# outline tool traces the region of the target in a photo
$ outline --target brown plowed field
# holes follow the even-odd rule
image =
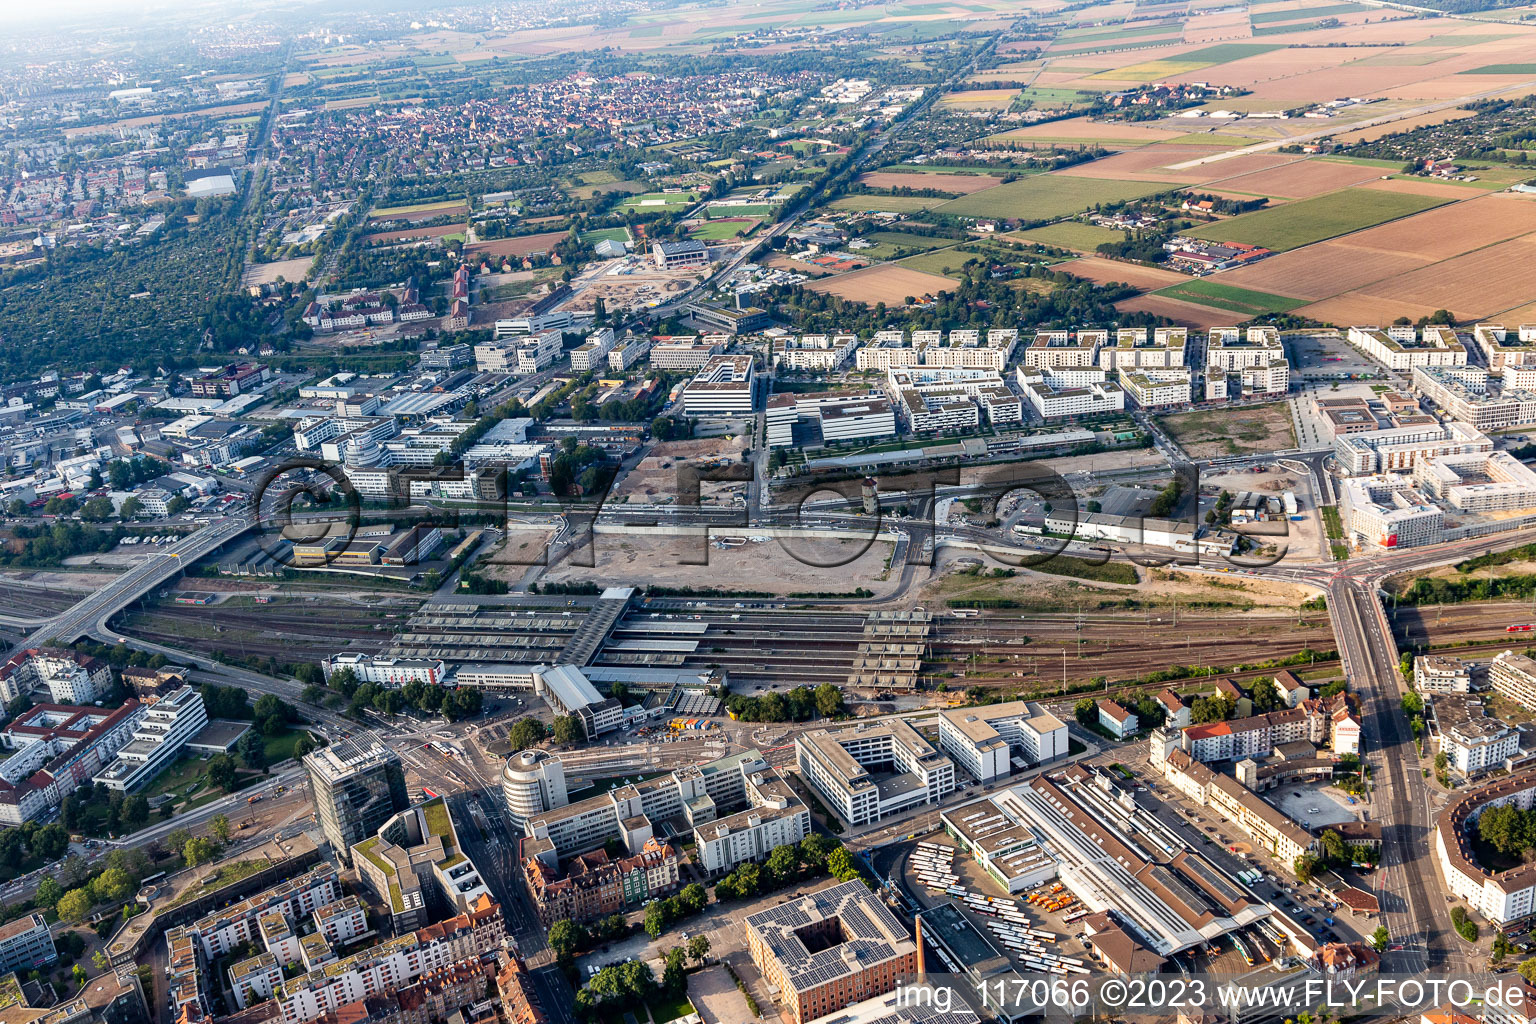
[[[1242,318],[1236,314],[1163,296],[1151,295],[1141,295],[1116,303],[1116,308],[1124,312],[1144,312],[1167,317],[1182,325],[1200,328],[1231,325]]]
[[[479,242],[469,245],[466,251],[468,255],[521,256],[536,252],[549,250],[567,235],[565,231],[556,231],[511,238],[497,239]]]
[[[859,176],[858,182],[876,188],[898,188],[931,189],[960,194],[970,194],[995,187],[1001,183],[1001,178],[988,175],[976,175],[885,172],[870,172]]]
[[[1209,174],[1200,168],[1178,171],[1166,170],[1167,165],[1186,161],[1224,151],[1222,147],[1194,146],[1156,144],[1142,148],[1120,152],[1108,157],[1072,166],[1055,173],[1063,176],[1105,178],[1124,180],[1182,182],[1200,182],[1208,179]]]
[[[1500,243],[1405,274],[1362,290],[1364,294],[1392,302],[1414,302],[1451,310],[1460,319],[1480,318],[1527,301],[1530,296],[1530,268],[1536,261],[1536,236],[1527,236]]]
[[[1361,248],[1334,241],[1321,243],[1271,257],[1251,266],[1237,269],[1222,275],[1222,283],[1301,299],[1320,300],[1347,290],[1363,287],[1388,277],[1418,269],[1430,261],[1425,258]]]
[[[1337,325],[1371,324],[1390,321],[1400,315],[1416,319],[1430,315],[1436,307],[1419,302],[1395,302],[1358,292],[1351,292],[1300,308],[1294,311],[1298,315]]]
[[[403,240],[441,237],[452,234],[462,234],[465,230],[465,226],[462,222],[432,227],[386,231],[367,235],[362,238],[363,243],[370,246],[397,243]]]
[[[1223,179],[1222,186],[1236,191],[1293,198],[1305,198],[1330,192],[1381,176],[1379,170],[1363,166],[1314,160],[1304,160],[1267,170]]]
[[[1123,282],[1149,291],[1190,280],[1187,276],[1172,271],[1120,262],[1100,257],[1088,257],[1059,264],[1054,268],[1100,284]]]
[[[1465,202],[1448,205],[1350,234],[1338,240],[1356,248],[1417,256],[1430,260],[1442,260],[1469,250],[1536,231],[1536,202],[1508,194],[1482,195]]]
[[[945,277],[890,265],[880,265],[816,281],[806,285],[808,289],[868,303],[884,302],[888,305],[901,305],[906,296],[920,296],[953,290],[957,283]]]

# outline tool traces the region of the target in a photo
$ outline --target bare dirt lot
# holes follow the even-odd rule
[[[286,281],[298,282],[304,279],[314,261],[313,256],[247,266],[242,276],[242,288],[265,284],[274,284],[280,276]]]
[[[615,483],[609,502],[656,503],[674,504],[679,501],[679,473],[684,462],[691,462],[701,467],[722,468],[733,465],[744,465],[740,459],[746,448],[745,437],[737,436],[666,442],[654,445],[643,459]],[[705,481],[700,484],[700,502],[704,504],[723,504],[732,502],[736,495],[745,493],[746,483],[737,484]]]
[[[1288,449],[1296,446],[1289,403],[1283,402],[1188,412],[1161,417],[1158,421],[1190,456],[1197,459]]]
[[[880,265],[817,281],[806,286],[811,290],[828,293],[869,303],[884,301],[888,306],[904,304],[908,296],[921,297],[952,290],[956,283],[948,278],[892,265]]]
[[[552,582],[586,582],[624,586],[650,585],[754,591],[777,594],[846,594],[862,587],[881,595],[895,591],[900,574],[888,574],[886,563],[891,554],[891,544],[868,541],[868,535],[843,539],[770,540],[723,545],[720,538],[732,536],[728,531],[717,529],[710,540],[700,536],[659,536],[600,532],[596,539],[596,565],[590,568],[561,563],[547,571],[542,578]]]

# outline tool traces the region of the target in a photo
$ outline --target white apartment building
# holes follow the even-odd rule
[[[649,338],[637,336],[615,345],[607,356],[609,369],[615,372],[623,372],[637,363],[650,352],[651,343]]]
[[[907,346],[906,332],[902,330],[877,331],[868,344],[858,349],[855,355],[855,365],[858,370],[878,370],[883,372],[895,368],[920,365],[925,346]]]
[[[1067,726],[1041,707],[1020,700],[1003,704],[941,711],[939,722],[940,748],[958,765],[979,781],[986,782],[1010,775],[1015,757],[1028,764],[1042,764],[1068,754]]]
[[[1094,415],[1124,410],[1125,393],[1119,384],[1106,380],[1106,371],[1100,368],[1034,370],[1020,365],[1015,372],[1016,381],[1025,398],[1038,416],[1045,420]]]
[[[1528,811],[1536,804],[1536,772],[1526,771],[1500,778],[1459,795],[1440,815],[1435,826],[1434,849],[1444,879],[1452,895],[1463,900],[1495,926],[1502,927],[1529,917],[1536,909],[1536,865],[1522,864],[1504,871],[1494,871],[1478,863],[1471,834],[1476,827],[1477,818],[1490,807],[1508,805]]]
[[[1285,394],[1289,389],[1290,370],[1278,329],[1271,327],[1256,327],[1245,330],[1235,327],[1216,327],[1209,331],[1205,354],[1207,373],[1205,397],[1209,400],[1229,397],[1225,377],[1230,374],[1240,376],[1243,392],[1250,394]]]
[[[840,370],[851,360],[858,345],[858,337],[852,334],[821,335],[817,334],[778,339],[773,341],[771,366],[775,372],[782,367],[791,370],[829,372]]]
[[[1101,347],[1097,364],[1105,371],[1147,369],[1164,369],[1186,365],[1187,329],[1180,327],[1154,329],[1149,336],[1147,328],[1121,328],[1117,330],[1115,344]]]
[[[842,729],[819,729],[797,735],[795,746],[800,776],[827,801],[829,807],[850,825],[863,825],[926,803],[937,803],[957,787],[955,765],[903,720],[893,719],[876,723],[865,723]],[[877,782],[871,770],[898,773]]]
[[[422,682],[434,686],[443,685],[446,675],[446,664],[440,659],[401,658],[361,653],[339,653],[324,660],[321,666],[328,681],[335,672],[344,668],[352,670],[358,683],[366,682],[398,689],[410,682]]]
[[[1420,546],[1437,543],[1443,538],[1444,512],[1417,491],[1408,477],[1394,475],[1347,478],[1342,485],[1349,508],[1348,534],[1362,544],[1388,549]]]
[[[1489,393],[1489,370],[1473,365],[1446,367],[1413,367],[1413,387],[1453,418],[1482,431],[1498,430],[1506,427],[1536,422],[1536,393],[1529,388],[1536,382],[1536,364],[1507,365],[1503,371],[1503,387],[1496,393]]]
[[[1422,693],[1467,693],[1471,691],[1473,682],[1471,665],[1463,659],[1444,655],[1419,655],[1414,660],[1414,688]]]
[[[714,356],[688,383],[682,397],[685,413],[691,416],[725,416],[749,413],[753,410],[755,373],[753,355]]]
[[[1463,423],[1453,421],[1446,424],[1428,424],[1336,436],[1334,446],[1340,468],[1353,475],[1411,471],[1418,460],[1435,456],[1493,452],[1493,442],[1485,435]]]
[[[1349,328],[1346,336],[1348,341],[1365,354],[1395,371],[1407,371],[1416,366],[1454,366],[1467,364],[1467,353],[1452,327],[1441,325],[1431,325],[1418,332],[1411,326],[1391,326],[1387,328],[1356,326]]]
[[[1511,650],[1507,650],[1494,658],[1489,671],[1489,681],[1494,691],[1529,708],[1536,709],[1536,661]]]
[[[615,342],[613,329],[605,327],[588,335],[584,342],[571,352],[571,368],[573,372],[583,372],[601,370],[607,365],[607,359]]]
[[[1045,330],[1038,331],[1025,352],[1024,366],[1037,369],[1048,368],[1080,368],[1091,367],[1096,363],[1101,347],[1107,343],[1108,332],[1103,330]]]
[[[118,751],[113,762],[94,776],[93,781],[120,792],[129,792],[150,780],[177,757],[186,744],[207,725],[208,720],[202,695],[190,686],[184,686],[148,706],[135,726],[131,740]]]
[[[1118,371],[1119,382],[1126,395],[1140,408],[1156,408],[1187,405],[1191,402],[1192,390],[1192,375],[1189,367],[1175,367],[1165,369],[1143,368],[1128,372],[1124,370]]]
[[[1429,493],[1460,511],[1481,513],[1520,510],[1536,506],[1536,474],[1508,452],[1499,452],[1436,456],[1421,460],[1414,466],[1413,481]]]
[[[1000,384],[995,386],[978,390],[974,396],[977,403],[986,413],[989,423],[995,426],[1023,422],[1023,403],[1019,396],[1010,391],[1006,386]]]
[[[1479,323],[1473,327],[1473,342],[1485,356],[1489,370],[1495,374],[1503,374],[1510,367],[1536,367],[1536,324],[1521,324],[1512,335],[1503,324]]]
[[[1446,754],[1451,765],[1461,776],[1471,776],[1502,767],[1506,759],[1519,753],[1519,733],[1495,718],[1475,717],[1443,728],[1440,734],[1440,751]]]

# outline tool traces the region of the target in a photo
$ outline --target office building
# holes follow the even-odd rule
[[[687,307],[692,319],[700,327],[729,334],[742,334],[760,331],[772,325],[772,319],[765,310],[752,306],[736,308],[718,306],[710,303],[695,303]]]
[[[795,746],[800,777],[828,801],[831,809],[850,825],[864,825],[925,803],[937,803],[957,786],[954,764],[903,720],[893,719],[875,723],[864,723],[847,728],[814,730],[797,735]]]
[[[1412,547],[1438,543],[1444,538],[1444,512],[1415,488],[1409,478],[1392,475],[1346,478],[1343,487],[1349,506],[1348,534],[1362,544],[1386,549]]]
[[[1463,423],[1453,421],[1443,425],[1436,423],[1371,431],[1336,437],[1334,446],[1339,465],[1347,473],[1351,475],[1410,471],[1419,459],[1440,455],[1488,453],[1493,451],[1493,443],[1486,435]]]
[[[658,337],[650,347],[650,363],[653,368],[664,370],[699,370],[722,352],[730,339],[723,335],[702,335],[695,337]]]
[[[351,860],[365,888],[371,892],[376,901],[390,908],[393,932],[423,927],[430,919],[470,912],[482,896],[490,893],[473,862],[465,855],[446,802],[439,797],[395,814],[382,825],[377,834],[354,845]]]
[[[33,912],[0,926],[0,971],[24,971],[45,968],[57,961],[57,954],[50,929],[42,914]]]
[[[559,757],[539,750],[525,750],[506,759],[501,775],[501,788],[510,823],[519,832],[524,831],[529,819],[542,813],[568,804],[567,786],[562,763]]]
[[[539,666],[533,670],[534,690],[556,714],[576,716],[581,722],[590,740],[620,727],[623,722],[623,708],[619,701],[601,696],[580,669],[573,665]]]
[[[753,355],[715,356],[691,379],[683,393],[683,408],[689,416],[725,416],[749,413],[753,410],[755,375]]]
[[[367,731],[335,740],[329,745],[305,755],[303,761],[308,772],[321,829],[336,855],[350,864],[352,847],[376,834],[386,821],[409,805],[402,763],[397,753],[386,745],[376,733]]]
[[[615,341],[613,329],[605,327],[588,335],[585,341],[571,351],[571,370],[577,373],[602,370],[607,364],[607,360]]]
[[[182,749],[209,723],[202,695],[190,686],[182,687],[148,705],[134,727],[131,741],[118,750],[113,762],[93,777],[93,781],[119,792],[130,792],[151,780],[178,757]]]
[[[646,337],[631,337],[615,344],[607,356],[608,366],[611,371],[623,373],[650,353],[651,346],[650,339]]]
[[[1068,733],[1066,725],[1043,708],[1023,701],[1014,701],[996,705],[945,710],[939,716],[939,747],[958,765],[979,781],[988,782],[1008,776],[1014,768],[1045,763],[1068,754]]]
[[[747,917],[744,923],[749,954],[768,984],[773,987],[794,1024],[805,1024],[894,989],[898,981],[910,978],[917,971],[918,949],[886,904],[857,879],[821,890]]]

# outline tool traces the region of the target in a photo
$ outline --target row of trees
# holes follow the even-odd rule
[[[784,693],[770,692],[758,697],[742,695],[728,695],[724,698],[726,707],[739,720],[759,722],[804,721],[817,717],[841,717],[847,711],[841,690],[830,684],[822,684],[813,689],[803,685]]]
[[[829,874],[843,882],[864,877],[849,851],[836,839],[814,833],[798,844],[787,844],[776,847],[762,865],[752,862],[744,862],[716,883],[715,890],[718,899],[748,899],[786,887],[804,879]]]
[[[301,699],[310,703],[338,706],[345,701],[353,715],[361,715],[367,708],[390,717],[410,708],[428,715],[441,714],[451,722],[478,715],[483,708],[483,696],[479,690],[464,687],[449,689],[415,680],[398,689],[387,688],[371,682],[358,682],[354,670],[344,667],[332,673],[329,682],[330,694],[324,687],[311,683],[301,693]]]

